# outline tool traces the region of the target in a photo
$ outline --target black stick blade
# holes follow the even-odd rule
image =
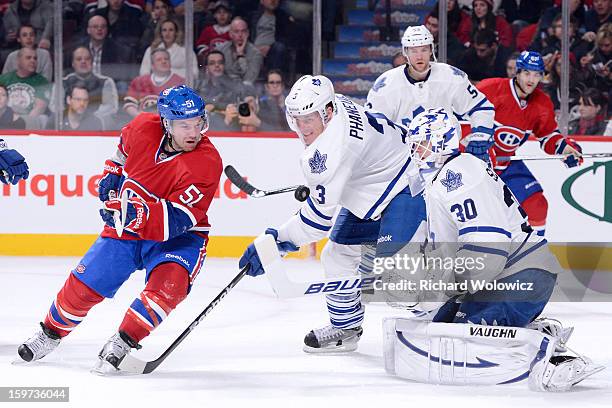
[[[250,195],[257,189],[247,182],[237,171],[233,166],[229,165],[225,167],[224,171],[229,180],[237,187],[242,191]]]

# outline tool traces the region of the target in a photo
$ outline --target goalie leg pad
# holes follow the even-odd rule
[[[404,378],[423,383],[465,385],[489,385],[513,383],[527,379],[532,365],[541,360],[548,361],[554,352],[556,339],[536,331],[522,328],[450,323],[431,323],[412,319],[394,318],[386,318],[383,322],[383,343],[385,366],[386,372]]]
[[[125,333],[136,342],[140,342],[144,338],[149,335],[154,328],[158,327],[171,311],[186,298],[189,287],[189,275],[185,268],[174,262],[168,262],[157,266],[151,273],[145,288],[133,302],[127,311],[118,331]]]

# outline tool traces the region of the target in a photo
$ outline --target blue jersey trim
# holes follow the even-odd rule
[[[491,226],[473,226],[471,227],[467,227],[460,229],[458,235],[462,235],[473,232],[487,232],[498,233],[506,236],[511,239],[511,233],[503,228]]]
[[[483,97],[471,110],[467,112],[467,115],[470,116],[475,113],[475,112],[480,111],[494,110],[494,108],[490,103],[486,97]],[[483,106],[483,105],[488,102],[490,106]]]
[[[307,200],[307,202],[309,206],[313,211],[316,215],[325,220],[331,221],[333,217],[331,216],[327,216],[320,212],[315,206],[310,197],[308,197]]]
[[[547,243],[547,239],[543,239],[543,240],[519,254],[508,260],[508,261],[505,266],[505,268],[509,268],[510,267],[523,258],[544,245]]]
[[[406,170],[411,161],[410,157],[405,163],[398,173],[387,187],[379,199],[375,203],[371,209],[365,214],[364,219],[369,219],[380,205],[386,198],[397,183],[400,178]]]
[[[331,226],[328,227],[317,223],[303,216],[303,215],[300,210],[299,214],[302,221],[303,222],[313,228],[323,231],[329,231],[331,228]]]
[[[458,251],[463,250],[463,249],[471,251],[484,253],[488,253],[505,257],[506,259],[508,256],[508,252],[498,249],[486,247],[475,245],[470,244],[466,244],[461,247]]]

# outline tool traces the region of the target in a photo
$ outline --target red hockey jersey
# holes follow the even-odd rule
[[[518,147],[527,141],[529,135],[534,135],[545,152],[554,155],[557,144],[562,137],[559,132],[552,103],[549,97],[541,90],[537,89],[525,100],[519,99],[512,79],[506,78],[490,78],[482,81],[477,85],[478,89],[485,94],[489,101],[494,105],[495,111],[494,152],[496,157],[504,157],[513,156]],[[499,172],[504,171],[510,161],[496,163],[495,170]]]
[[[149,209],[148,220],[139,238],[150,240],[165,241],[188,230],[206,234],[210,229],[207,212],[219,183],[222,167],[221,157],[209,139],[205,135],[193,151],[180,153],[167,157],[162,148],[164,137],[159,115],[151,113],[141,113],[122,129],[118,148],[127,158],[124,167],[125,180],[121,189],[121,194],[136,195],[145,200]],[[115,230],[106,225],[101,236],[117,238]],[[139,239],[133,234],[124,234],[121,239]]]

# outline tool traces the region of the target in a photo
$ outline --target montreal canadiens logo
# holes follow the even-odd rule
[[[496,146],[503,151],[510,152],[514,151],[519,147],[522,142],[527,136],[526,132],[519,129],[508,126],[503,126],[496,129],[494,134]]]
[[[84,273],[86,269],[85,265],[81,264],[79,264],[76,268],[76,272],[80,274]]]

